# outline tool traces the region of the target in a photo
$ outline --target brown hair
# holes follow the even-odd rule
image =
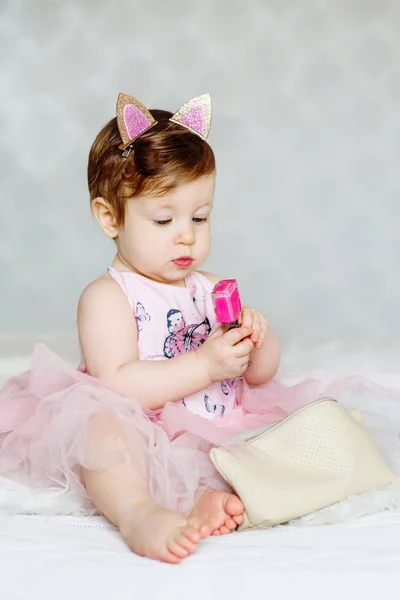
[[[125,206],[128,199],[139,195],[153,193],[161,196],[167,193],[179,184],[195,180],[199,177],[210,174],[215,170],[215,159],[213,151],[208,143],[184,127],[169,121],[172,113],[161,110],[150,110],[151,114],[159,122],[136,140],[128,158],[122,158],[122,150],[118,148],[122,141],[118,130],[116,117],[109,121],[98,134],[90,150],[88,164],[88,184],[91,201],[97,197],[104,197],[114,210],[118,226],[124,224]]]

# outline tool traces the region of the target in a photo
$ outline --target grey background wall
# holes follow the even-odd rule
[[[238,277],[244,300],[264,310],[285,344],[294,339],[306,345],[337,339],[354,346],[383,346],[397,341],[400,335],[400,199],[399,141],[400,125],[400,3],[395,0],[201,0],[121,0],[114,2],[99,0],[0,0],[1,100],[0,179],[0,348],[10,351],[39,338],[62,347],[60,340],[75,339],[75,304],[84,285],[104,270],[113,256],[113,245],[101,235],[90,215],[85,173],[88,150],[100,127],[113,115],[119,90],[136,96],[151,108],[160,107],[174,111],[186,100],[205,91],[213,96],[214,112],[211,139],[218,161],[218,179],[213,226],[213,250],[206,267],[222,275]]]

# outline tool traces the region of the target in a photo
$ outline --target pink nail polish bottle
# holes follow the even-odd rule
[[[214,287],[212,294],[212,300],[217,320],[223,327],[225,331],[239,326],[239,318],[242,308],[236,279],[226,279],[218,282]]]

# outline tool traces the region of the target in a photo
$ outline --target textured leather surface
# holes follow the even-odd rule
[[[210,455],[215,466],[235,490],[243,502],[246,510],[245,519],[240,529],[259,528],[284,523],[355,495],[394,483],[395,476],[379,452],[374,441],[358,415],[356,419],[338,403],[331,399],[323,399],[301,409],[275,426],[255,435],[246,434],[247,442],[243,450],[220,447],[211,450]]]

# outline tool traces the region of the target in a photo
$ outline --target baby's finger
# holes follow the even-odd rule
[[[251,329],[253,325],[253,314],[250,308],[246,307],[244,307],[242,311],[241,320],[241,326],[248,327]]]
[[[240,327],[231,329],[227,331],[224,335],[225,339],[229,345],[233,346],[238,344],[242,340],[247,337],[251,334],[251,329],[247,327],[242,326]]]
[[[224,330],[222,326],[220,325],[208,336],[208,340],[210,338],[216,338],[220,337],[224,334]]]
[[[259,348],[263,345],[268,329],[268,324],[266,319],[264,318],[261,324],[261,328],[258,340],[256,343],[256,347]]]
[[[265,339],[265,333],[263,332],[261,332],[259,336],[255,345],[256,348],[260,348],[263,344]]]
[[[254,344],[249,337],[241,341],[237,344],[235,346],[235,356],[238,358],[246,357],[250,354],[254,347]]]
[[[252,328],[252,332],[251,337],[252,341],[256,343],[261,333],[261,324],[259,320],[258,319],[254,319]]]

